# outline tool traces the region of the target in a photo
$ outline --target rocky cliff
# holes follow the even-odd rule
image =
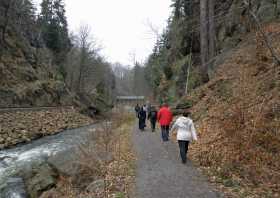
[[[183,96],[186,92],[186,82],[188,78],[188,91],[189,91],[203,84],[202,74],[200,40],[200,26],[202,22],[200,20],[200,0],[193,1],[186,0],[184,1],[176,1],[178,4],[173,5],[173,12],[168,23],[167,29],[155,45],[154,51],[149,58],[146,64],[147,78],[150,82],[158,99],[163,99],[173,103],[179,97]],[[254,0],[248,1],[249,5],[246,5],[243,0],[215,0],[214,22],[215,26],[215,49],[214,56],[207,62],[208,72],[210,79],[215,75],[216,69],[220,65],[229,57],[240,43],[247,39],[246,35],[258,29],[256,22],[250,13],[251,10],[256,16],[259,23],[264,24],[278,20],[280,8],[280,1],[270,0]],[[190,61],[191,59],[190,75],[188,76]],[[202,23],[208,23],[206,20]]]
[[[261,24],[273,21],[279,19],[280,9],[280,0],[252,0],[247,2],[250,2],[250,6],[244,4],[244,0],[227,0],[225,1],[221,1],[216,7],[215,19],[216,27],[216,40],[217,54],[221,57],[217,57],[214,66],[219,65],[226,55],[230,50],[237,46],[237,44],[246,39],[246,34],[251,31],[257,30],[256,23],[250,14],[249,9],[254,12]]]
[[[41,106],[68,105],[72,103],[72,98],[62,79],[61,75],[57,72],[52,63],[51,53],[46,49],[40,41],[34,40],[24,35],[14,34],[11,29],[6,39],[4,46],[0,46],[1,50],[0,65],[0,107],[29,106]]]

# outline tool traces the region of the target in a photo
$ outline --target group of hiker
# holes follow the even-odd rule
[[[150,105],[144,105],[141,107],[137,104],[135,108],[136,116],[139,120],[139,129],[143,132],[146,126],[146,119],[150,121],[152,132],[154,132],[156,127],[157,115],[157,111],[155,107]]]
[[[179,147],[181,159],[183,164],[185,164],[187,160],[187,155],[189,144],[192,140],[197,140],[197,136],[193,121],[190,117],[190,112],[187,111],[177,118],[173,125],[171,124],[173,120],[173,116],[172,112],[167,104],[163,104],[157,112],[157,107],[150,105],[144,105],[140,107],[138,104],[135,107],[136,116],[139,120],[139,130],[144,131],[146,124],[146,119],[150,121],[151,128],[152,132],[155,132],[157,122],[159,123],[161,130],[161,137],[163,142],[169,141],[169,132],[173,132],[177,130],[177,139]]]

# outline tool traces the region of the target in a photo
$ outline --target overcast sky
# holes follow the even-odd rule
[[[170,8],[171,0],[65,0],[69,26],[71,31],[77,31],[79,26],[82,24],[88,24],[91,28],[93,34],[99,41],[103,47],[102,54],[111,62],[119,62],[123,64],[132,64],[132,54],[135,54],[138,61],[144,61],[151,52],[155,41],[155,39],[147,24],[151,24],[158,29],[161,30],[166,26],[167,20],[170,14],[171,10]],[[32,0],[39,4],[42,0]]]

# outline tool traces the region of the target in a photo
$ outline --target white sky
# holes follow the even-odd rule
[[[98,39],[103,48],[102,53],[110,62],[119,62],[123,64],[132,64],[132,54],[135,54],[137,61],[144,61],[151,52],[155,42],[155,38],[147,24],[148,21],[161,31],[166,26],[168,17],[169,17],[171,10],[170,8],[171,0],[65,0],[69,26],[71,31],[77,31],[79,26],[82,24],[88,24],[91,28],[94,37]],[[42,0],[33,0],[34,2],[38,3]]]

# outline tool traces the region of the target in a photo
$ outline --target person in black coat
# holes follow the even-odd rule
[[[135,107],[136,118],[137,116],[138,118],[138,114],[140,110],[140,106],[137,104]]]
[[[155,130],[157,118],[157,112],[156,108],[152,106],[150,109],[149,113],[148,114],[148,119],[150,120],[152,132],[156,131]]]
[[[139,125],[139,129],[142,131],[144,131],[144,129],[146,125],[145,123],[146,119],[146,110],[145,112],[142,106],[140,110],[138,113]]]

